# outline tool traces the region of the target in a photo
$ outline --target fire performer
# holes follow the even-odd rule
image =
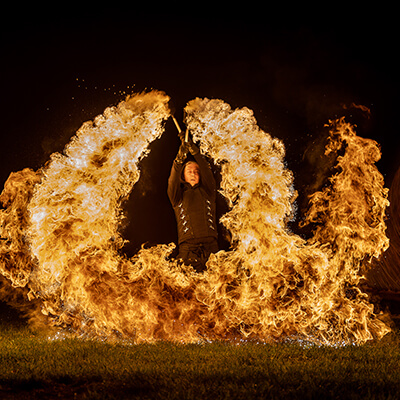
[[[199,273],[204,271],[210,254],[218,251],[218,238],[216,222],[216,185],[214,177],[209,165],[187,133],[186,138],[179,128],[180,133],[181,145],[172,166],[168,182],[168,195],[173,207],[177,223],[179,251],[177,258],[183,260],[185,264],[190,265]],[[189,152],[191,155],[194,160],[187,160]]]

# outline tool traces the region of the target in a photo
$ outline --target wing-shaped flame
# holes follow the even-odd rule
[[[221,100],[195,99],[185,107],[186,123],[203,152],[221,168],[221,192],[230,205],[230,211],[220,219],[232,236],[232,249],[211,255],[205,274],[196,274],[193,269],[170,258],[174,243],[140,250],[131,260],[119,252],[124,242],[118,230],[123,216],[121,203],[128,195],[139,178],[139,162],[147,154],[149,143],[162,135],[164,120],[169,117],[168,96],[161,92],[133,95],[81,127],[62,154],[54,154],[46,167],[37,173],[27,169],[10,177],[0,198],[7,209],[1,211],[1,245],[0,272],[15,286],[30,290],[29,298],[40,302],[43,314],[54,326],[67,327],[78,334],[109,338],[116,333],[137,342],[158,340],[191,341],[221,339],[283,340],[294,338],[329,344],[361,342],[385,335],[390,329],[373,313],[373,307],[359,287],[362,271],[372,257],[376,257],[388,246],[383,219],[388,200],[382,177],[374,165],[381,155],[375,141],[359,138],[351,126],[342,119],[332,123],[327,153],[337,153],[337,173],[324,190],[313,194],[305,223],[314,225],[314,236],[307,241],[287,230],[287,222],[292,216],[296,193],[293,187],[293,175],[284,165],[285,145],[259,128],[251,110],[246,108],[234,110]]]

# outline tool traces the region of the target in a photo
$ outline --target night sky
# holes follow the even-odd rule
[[[310,10],[306,19],[292,9],[289,17],[284,11],[238,10],[232,14],[220,12],[196,3],[196,11],[188,13],[160,10],[155,4],[153,9],[114,10],[110,5],[83,10],[81,6],[52,10],[33,9],[11,12],[2,28],[2,61],[1,86],[2,116],[0,180],[2,186],[10,173],[28,167],[36,169],[44,165],[52,152],[61,151],[82,123],[103,112],[105,108],[124,99],[126,94],[152,88],[165,91],[172,99],[177,119],[182,118],[182,109],[188,101],[196,97],[221,98],[234,108],[246,106],[252,109],[261,128],[284,141],[286,146],[288,167],[294,171],[296,189],[303,194],[313,178],[303,159],[304,151],[316,143],[327,120],[345,115],[348,121],[357,124],[359,135],[377,140],[382,146],[383,158],[378,164],[388,187],[400,163],[398,111],[399,101],[399,79],[398,32],[392,11],[372,9],[348,14],[348,10]],[[179,145],[174,124],[168,120],[164,136],[152,145],[152,152],[141,164],[142,176],[126,206],[130,222],[123,235],[132,242],[125,252],[131,256],[144,241],[149,245],[176,241],[174,214],[165,193],[170,167]],[[358,109],[344,110],[352,103],[364,105],[372,110],[369,119]]]

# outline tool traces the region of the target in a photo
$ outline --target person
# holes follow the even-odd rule
[[[189,137],[187,143],[181,133],[181,144],[173,163],[168,181],[168,196],[173,207],[177,223],[179,252],[177,258],[182,260],[187,265],[191,265],[199,274],[206,269],[206,263],[211,253],[217,253],[218,249],[218,237],[216,219],[216,183],[209,164],[200,153],[199,149]],[[189,152],[194,160],[186,160]]]

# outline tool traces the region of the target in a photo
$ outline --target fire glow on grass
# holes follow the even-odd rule
[[[133,95],[82,126],[62,154],[53,154],[48,164],[40,171],[25,170],[11,174],[0,197],[5,209],[1,211],[0,271],[16,290],[22,290],[32,302],[32,322],[45,318],[46,323],[67,328],[79,335],[92,335],[104,338],[117,334],[136,342],[162,340],[190,342],[219,339],[255,339],[265,341],[277,341],[295,338],[326,344],[359,343],[384,336],[390,329],[373,313],[373,307],[359,287],[360,279],[371,258],[379,256],[388,246],[383,218],[388,202],[382,176],[374,165],[381,155],[376,142],[358,137],[351,126],[342,119],[333,122],[325,154],[336,157],[336,173],[325,188],[312,196],[304,224],[313,224],[314,236],[307,241],[287,230],[286,223],[291,218],[295,196],[292,173],[284,165],[285,145],[259,128],[251,110],[245,108],[233,110],[222,100],[194,99],[185,108],[185,122],[202,152],[220,166],[222,175],[221,192],[230,205],[230,211],[220,219],[232,235],[232,250],[219,252],[210,257],[207,271],[201,274],[169,257],[175,244],[163,244],[141,250],[130,260],[120,252],[124,241],[118,230],[123,217],[122,203],[140,177],[138,164],[147,153],[149,144],[163,134],[163,123],[170,115],[167,96],[161,92],[153,92]]]

